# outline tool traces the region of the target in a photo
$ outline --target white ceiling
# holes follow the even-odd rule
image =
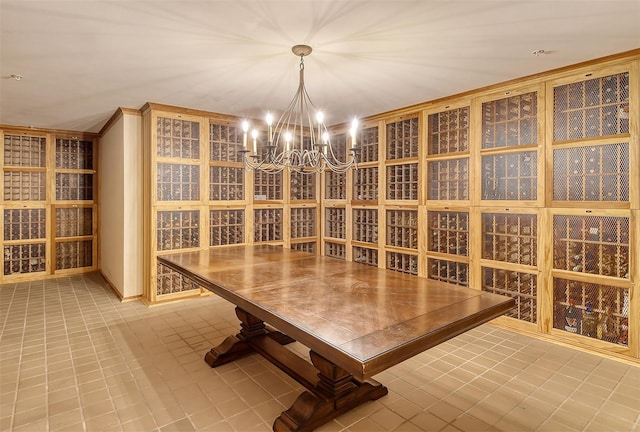
[[[139,108],[147,101],[243,116],[261,116],[268,109],[276,112],[287,105],[297,86],[298,59],[289,49],[300,42],[311,45],[315,51],[305,61],[306,87],[316,106],[325,109],[329,125],[361,117],[640,47],[640,0],[295,0],[283,1],[261,0],[110,0],[0,0],[1,47],[0,56],[0,124],[98,132],[118,107]],[[547,53],[535,56],[532,51],[541,49]],[[11,78],[11,74],[24,76],[20,81]]]

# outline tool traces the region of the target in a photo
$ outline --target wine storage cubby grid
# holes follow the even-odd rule
[[[418,249],[417,210],[387,210],[386,215],[386,244],[390,246],[400,247],[410,249]]]
[[[35,239],[42,239],[46,238],[46,210],[41,208],[39,209],[4,209],[4,241]]]
[[[55,236],[59,238],[62,237],[88,236],[93,235],[93,208],[89,207],[76,207],[72,208],[56,208],[55,213]]]
[[[354,262],[360,263],[376,267],[378,266],[378,250],[376,249],[367,248],[358,246],[354,246],[352,251],[353,255],[352,258]]]
[[[386,124],[387,150],[387,160],[410,158],[414,158],[418,156],[419,128],[419,119],[417,117]]]
[[[258,242],[279,241],[283,240],[282,234],[283,220],[283,209],[275,208],[268,208],[264,209],[254,209],[254,241]]]
[[[534,150],[530,152],[520,152],[514,153],[482,156],[482,199],[487,200],[537,200],[537,154]]]
[[[56,255],[55,260],[57,270],[71,269],[85,267],[91,267],[93,264],[93,240],[79,240],[77,241],[64,241],[56,242],[55,247],[55,251]]]
[[[356,241],[377,244],[378,242],[378,209],[353,209],[353,240]]]
[[[157,119],[157,157],[168,157],[188,159],[200,159],[200,123],[192,121],[159,117]]]
[[[200,201],[200,169],[199,165],[179,164],[159,163],[157,166],[157,197],[158,201]]]
[[[317,237],[316,222],[316,208],[290,208],[291,224],[291,230],[290,235],[291,239],[300,238],[313,237]]]
[[[429,200],[469,200],[469,158],[458,158],[445,160],[429,161],[427,165],[428,179],[427,187]]]
[[[178,210],[174,211],[157,211],[157,250],[161,251],[168,250],[199,247],[200,243],[200,213],[196,210]]]
[[[316,200],[316,174],[311,172],[304,172],[292,171],[290,181],[290,194],[291,200]]]
[[[65,138],[56,138],[55,161],[55,168],[81,169],[93,169],[93,141],[74,138],[69,139]]]
[[[629,235],[630,221],[628,217],[601,216],[553,215],[553,263],[555,269],[629,279]]]
[[[6,134],[4,137],[4,165],[18,167],[46,167],[46,138],[42,137],[21,135],[14,135]]]
[[[516,306],[508,311],[505,315],[523,321],[533,323],[537,323],[537,275],[529,273],[483,267],[482,270],[482,290],[488,292],[499,294],[515,298],[516,302]]]
[[[555,87],[553,94],[553,141],[560,141],[596,137],[629,133],[629,72],[572,83]]]
[[[568,280],[561,278],[554,278],[553,295],[553,302],[554,328],[581,335],[625,346],[628,346],[628,337],[630,294],[630,290],[626,288]]]
[[[360,133],[360,140],[358,144],[359,149],[357,155],[358,159],[358,163],[374,162],[378,160],[379,140],[379,131],[377,126],[373,127],[367,127],[362,129]]]
[[[209,214],[210,220],[210,246],[216,246],[245,243],[244,235],[245,231],[245,211],[242,209],[226,209],[222,210],[210,210]]]
[[[469,107],[463,107],[429,115],[428,119],[429,130],[428,155],[434,155],[459,152],[467,152],[469,149],[469,127],[470,111]]]
[[[482,258],[499,261],[532,266],[537,266],[537,215],[527,214],[482,213],[483,240],[482,247]]]
[[[254,171],[254,200],[282,200],[282,193],[283,189],[282,178],[282,172],[276,173],[269,173],[261,171]]]
[[[346,239],[346,208],[325,208],[325,236],[333,238]]]
[[[237,167],[211,166],[209,168],[210,200],[244,200],[244,169]]]
[[[615,143],[617,144],[597,145],[557,149],[553,150],[553,199],[557,201],[602,201],[629,202],[630,179],[629,174],[629,143]]]
[[[4,257],[4,263],[3,274],[6,276],[16,274],[21,274],[39,272],[44,272],[46,269],[46,243],[34,243],[32,244],[27,244],[5,245],[3,249]]]
[[[427,258],[427,274],[428,278],[461,286],[468,286],[468,269],[469,265],[466,263],[454,261],[432,258]]]
[[[482,103],[482,149],[486,149],[533,144],[537,143],[537,92],[513,96],[493,101]]]
[[[62,173],[58,172],[55,176],[56,185],[56,200],[72,200],[89,201],[93,200],[93,174],[83,173]]]
[[[161,264],[157,264],[157,274],[156,295],[163,295],[195,290],[199,290],[199,286],[194,282],[168,267]]]
[[[243,136],[236,126],[211,123],[209,129],[210,153],[210,160],[214,161],[237,162],[243,162],[240,151],[243,150]]]
[[[31,172],[13,171],[5,169],[4,174],[4,200],[9,201],[44,201],[46,197],[45,180],[47,175],[43,172]]]
[[[379,182],[378,171],[378,167],[371,167],[367,168],[361,168],[353,171],[353,200],[375,201],[378,200],[378,188]]]
[[[346,173],[342,173],[330,171],[325,171],[325,191],[326,199],[342,200],[346,199]]]
[[[413,275],[418,275],[418,256],[404,253],[387,251],[386,254],[386,265],[387,269]]]
[[[418,163],[411,163],[409,164],[395,165],[387,166],[387,199],[392,200],[418,200]]]
[[[463,256],[468,256],[469,215],[468,212],[447,211],[429,211],[427,216],[428,222],[428,250],[432,252],[444,253]]]
[[[336,243],[330,242],[325,242],[325,256],[339,259],[344,260],[346,259],[346,248],[345,244]]]
[[[344,132],[340,134],[337,134],[331,137],[331,147],[335,156],[337,160],[342,161],[347,161],[347,136]],[[349,156],[351,154],[349,151]]]
[[[298,243],[292,243],[291,245],[291,249],[293,250],[315,254],[316,254],[317,248],[317,243],[315,242],[302,242]]]

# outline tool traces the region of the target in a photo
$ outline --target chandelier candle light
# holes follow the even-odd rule
[[[353,120],[350,131],[351,140],[350,157],[345,156],[344,161],[338,159],[331,144],[330,136],[324,121],[324,114],[315,108],[306,90],[304,82],[304,57],[312,53],[312,47],[305,45],[294,45],[291,52],[300,57],[299,86],[293,98],[277,123],[273,126],[273,115],[267,112],[266,118],[267,132],[266,143],[258,154],[258,141],[259,133],[257,129],[251,130],[252,152],[248,147],[247,136],[250,126],[247,120],[242,121],[243,139],[243,148],[240,152],[246,168],[274,173],[287,169],[310,173],[328,170],[343,173],[353,167],[357,169],[357,154],[358,150],[356,136],[358,125],[357,119]],[[311,115],[315,111],[315,118]]]

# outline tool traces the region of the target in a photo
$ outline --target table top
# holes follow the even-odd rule
[[[268,245],[242,246],[160,255],[158,261],[191,278],[204,287],[288,335],[353,374],[355,378],[363,381],[388,368],[442,342],[503,314],[515,305],[515,299],[365,265]]]

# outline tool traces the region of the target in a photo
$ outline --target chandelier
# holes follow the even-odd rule
[[[267,113],[266,118],[267,134],[262,145],[258,146],[259,133],[257,129],[251,130],[252,148],[248,148],[248,139],[249,123],[246,119],[242,122],[243,136],[243,148],[240,152],[246,168],[252,170],[276,173],[286,169],[309,173],[331,171],[344,173],[352,167],[357,168],[357,146],[356,135],[358,123],[357,118],[353,120],[350,131],[351,138],[349,151],[339,152],[332,147],[330,135],[324,122],[324,114],[315,108],[306,90],[304,80],[304,57],[312,53],[312,47],[305,45],[294,45],[291,52],[300,57],[299,84],[297,91],[286,109],[274,126],[272,113]]]

